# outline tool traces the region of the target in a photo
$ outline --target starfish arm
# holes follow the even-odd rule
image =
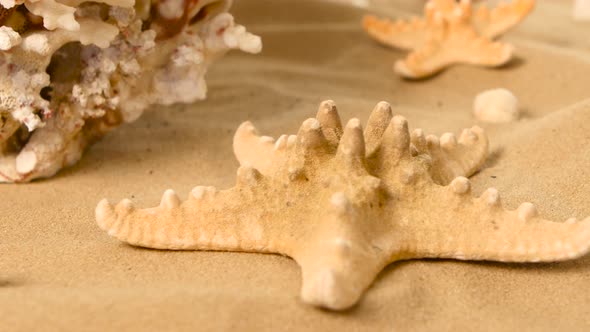
[[[270,174],[276,166],[285,163],[289,154],[295,147],[297,140],[297,135],[281,135],[275,142],[273,137],[265,136],[261,136],[251,122],[248,121],[241,124],[234,136],[233,143],[234,153],[241,166],[251,166],[257,169],[263,174]],[[327,100],[320,104],[316,117],[321,127],[322,134],[326,139],[330,147],[334,148],[337,146],[342,135],[342,124],[335,105],[333,101]]]
[[[267,174],[273,167],[273,165],[281,164],[285,160],[288,151],[294,147],[296,136],[292,135],[283,135],[275,142],[274,138],[267,136],[260,136],[258,132],[252,123],[248,121],[241,124],[234,135],[233,143],[234,153],[241,166],[252,166],[264,174]]]
[[[319,231],[296,250],[293,257],[301,268],[302,276],[301,297],[304,302],[333,310],[342,310],[350,307],[357,303],[366,289],[370,286],[381,270],[388,264],[387,257],[383,256],[371,245],[369,240],[361,238],[353,232],[346,232],[354,227],[346,227],[355,223],[362,223],[357,210],[349,207],[343,207],[350,202],[342,203],[337,193],[332,200],[334,204],[340,204],[340,208],[348,210],[340,213],[331,212],[324,216],[324,225],[332,225],[331,229],[326,228]],[[329,219],[335,222],[325,221]]]
[[[365,223],[373,217],[371,209],[366,208],[377,205],[381,183],[379,179],[373,177],[362,171],[365,157],[365,148],[360,122],[354,118],[347,125],[336,156],[341,162],[342,167],[356,170],[359,181],[352,192],[336,192],[331,195],[328,207],[318,216],[321,222],[313,223],[306,241],[297,241],[297,248],[293,257],[302,268],[302,282],[301,297],[304,302],[333,310],[347,309],[357,303],[365,291],[388,262],[386,257],[373,244],[365,229]],[[379,232],[380,225],[373,225],[373,229]]]
[[[377,41],[384,45],[400,49],[408,49],[410,50],[418,48],[427,39],[428,31],[427,23],[424,19],[413,18],[409,21],[405,21],[399,20],[394,22],[387,19],[380,19],[375,16],[368,15],[363,18],[363,26],[368,35]]]
[[[434,135],[425,136],[421,129],[417,129],[412,132],[411,138],[413,155],[424,154],[429,155],[432,160],[432,166],[430,172],[433,179],[437,184],[446,185],[459,176],[469,177],[478,171],[484,164],[488,156],[489,142],[484,130],[479,127],[475,126],[470,129],[464,129],[458,140],[453,133],[445,133],[439,138]]]
[[[340,310],[348,308],[357,303],[363,293],[370,285],[381,270],[388,262],[386,256],[382,255],[380,250],[374,246],[366,228],[369,220],[374,219],[376,210],[370,207],[378,205],[380,195],[381,181],[367,173],[364,168],[365,160],[365,146],[362,128],[358,119],[351,119],[347,124],[334,157],[337,161],[340,168],[353,175],[350,180],[354,182],[353,186],[339,187],[344,191],[337,191],[314,203],[321,206],[313,221],[300,228],[302,239],[295,241],[294,258],[302,268],[302,282],[301,297],[304,302],[333,310]],[[385,224],[371,225],[371,229],[382,234],[386,230],[380,228]]]
[[[454,64],[461,63],[491,67],[499,66],[508,62],[512,58],[513,49],[511,45],[495,42],[483,37],[478,37],[471,29],[465,29],[456,33],[452,32],[447,33],[446,36],[451,36],[451,38],[433,40],[420,48],[412,52],[403,60],[397,61],[394,68],[397,73],[407,78],[412,78],[417,79],[433,75]]]
[[[535,0],[515,0],[510,3],[501,3],[495,8],[491,10],[484,5],[480,6],[473,18],[473,22],[478,32],[482,35],[491,39],[492,39],[501,35],[524,19],[533,9],[535,4]]]
[[[435,258],[448,258],[466,260],[488,260],[510,262],[547,262],[573,259],[586,254],[590,249],[590,217],[583,221],[569,220],[563,223],[549,221],[538,217],[535,207],[530,203],[523,203],[516,211],[508,211],[502,207],[497,190],[491,188],[475,199],[468,195],[471,183],[465,178],[459,177],[446,187],[433,187],[431,191],[415,202],[419,206],[428,206],[428,209],[417,209],[412,215],[412,219],[400,226],[401,238],[393,256],[412,258],[430,257]]]
[[[260,173],[250,167],[241,167],[238,171],[238,183],[235,188],[219,191],[212,187],[195,187],[183,203],[171,189],[165,192],[158,207],[145,209],[136,209],[130,200],[125,199],[114,207],[106,200],[101,200],[96,209],[96,218],[98,225],[110,235],[131,245],[158,249],[183,250],[225,250],[251,252],[262,252],[287,254],[281,244],[281,235],[278,222],[273,223],[265,217],[266,212],[262,209],[256,210],[260,200],[259,193],[265,190],[265,180]]]
[[[336,249],[332,254],[332,259],[338,261],[336,265],[331,262],[325,262],[312,256],[317,256],[317,252],[304,258],[294,258],[301,267],[302,277],[301,298],[306,303],[333,310],[343,310],[351,307],[359,301],[363,294],[370,286],[382,269],[389,263],[378,257],[369,249],[360,248],[349,242],[343,240],[334,242]],[[317,263],[325,263],[320,265]]]

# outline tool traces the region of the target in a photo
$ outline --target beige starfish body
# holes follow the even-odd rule
[[[432,177],[435,161],[430,156],[416,151],[405,119],[399,115],[388,120],[388,107],[381,103],[364,133],[358,119],[351,119],[343,130],[339,125],[335,112],[321,112],[331,107],[329,102],[322,105],[318,118],[306,120],[295,137],[277,145],[278,150],[287,150],[284,155],[266,151],[260,151],[260,159],[270,155],[276,158],[274,164],[263,164],[266,168],[261,172],[250,166],[241,166],[238,171],[236,187],[219,191],[211,187],[195,187],[185,202],[181,202],[172,190],[166,191],[159,206],[151,209],[136,209],[128,199],[114,207],[105,199],[95,208],[98,225],[113,236],[129,244],[152,248],[182,250],[220,250],[277,253],[292,257],[301,266],[303,278],[301,296],[304,302],[336,310],[345,309],[355,304],[383,268],[393,261],[425,257],[520,262],[557,261],[579,257],[590,250],[590,218],[580,222],[555,223],[539,218],[533,205],[525,202],[514,212],[502,208],[496,189],[488,189],[478,199],[470,196],[470,182],[464,177],[457,177],[446,186],[438,185]],[[479,135],[463,135],[458,143],[467,149],[478,145]],[[382,115],[386,123],[374,120]]]
[[[365,16],[363,24],[365,29],[369,35],[378,41],[386,45],[402,49],[407,49],[412,51],[406,59],[396,62],[394,70],[401,75],[410,78],[423,78],[434,74],[453,64],[462,63],[491,67],[503,65],[511,59],[513,52],[512,46],[502,43],[492,41],[522,20],[534,8],[534,0],[515,0],[509,4],[501,4],[492,10],[483,5],[478,8],[474,14],[470,0],[463,0],[458,3],[453,0],[430,0],[425,7],[425,15],[423,19],[415,18],[409,21],[398,21],[382,20],[372,16]]]

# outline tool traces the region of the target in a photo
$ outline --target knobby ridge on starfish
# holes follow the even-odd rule
[[[392,262],[406,259],[441,258],[511,262],[546,262],[573,259],[586,254],[590,248],[590,218],[583,221],[569,220],[563,223],[553,222],[540,218],[531,203],[523,203],[515,212],[503,209],[497,189],[489,188],[479,198],[470,195],[470,181],[462,175],[448,182],[436,174],[452,174],[453,170],[467,175],[481,165],[481,147],[487,148],[487,140],[480,129],[467,130],[458,140],[450,134],[439,140],[410,134],[406,118],[393,116],[387,103],[378,104],[363,131],[359,119],[351,119],[343,130],[333,102],[327,101],[321,105],[317,117],[305,120],[296,136],[281,136],[273,145],[269,137],[258,137],[258,143],[253,141],[257,131],[247,122],[236,132],[235,151],[241,163],[235,187],[220,191],[212,187],[195,187],[183,203],[171,189],[165,192],[158,207],[137,210],[127,198],[114,207],[105,199],[96,207],[96,218],[99,226],[117,239],[135,246],[173,250],[217,250],[282,254],[293,258],[302,268],[301,300],[312,305],[338,310],[353,307],[383,268]]]
[[[433,166],[429,168],[432,179],[439,184],[446,185],[456,177],[461,176],[469,177],[478,171],[486,161],[490,144],[482,128],[475,126],[469,129],[464,129],[458,141],[456,136],[451,133],[444,133],[440,138],[434,135],[425,135],[422,129],[415,129],[411,134],[410,152],[414,156],[422,154],[428,157]],[[297,140],[297,135],[282,135],[275,141],[273,137],[259,135],[251,122],[247,121],[242,124],[236,132],[233,142],[234,153],[241,165],[248,165],[253,167],[264,174],[272,174],[272,169],[278,164],[285,164]],[[393,116],[390,105],[385,102],[379,102],[376,106],[369,117],[367,127],[364,133],[367,157],[373,154],[381,141],[382,135]],[[321,103],[316,118],[321,125],[322,133],[334,150],[336,149],[343,134],[342,124],[334,102],[329,100]]]

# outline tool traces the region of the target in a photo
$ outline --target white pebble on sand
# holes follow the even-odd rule
[[[519,118],[519,104],[518,100],[511,91],[501,88],[484,91],[477,95],[474,101],[474,115],[479,121],[491,123],[503,123],[515,121]]]

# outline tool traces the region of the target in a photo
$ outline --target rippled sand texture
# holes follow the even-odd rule
[[[0,331],[160,330],[187,331],[216,329],[235,330],[337,330],[352,329],[433,331],[476,330],[587,331],[590,327],[590,256],[568,263],[533,265],[439,261],[413,261],[394,264],[384,270],[357,307],[344,313],[325,312],[302,304],[296,295],[300,288],[301,273],[295,262],[282,256],[210,252],[166,252],[128,247],[105,235],[95,224],[94,207],[103,196],[115,201],[129,196],[141,206],[154,206],[167,187],[186,194],[197,183],[226,188],[234,185],[236,164],[231,147],[233,132],[242,121],[253,120],[261,131],[273,136],[297,130],[303,118],[312,117],[320,100],[335,99],[343,119],[359,115],[364,123],[376,101],[386,100],[414,126],[436,134],[472,126],[471,104],[476,94],[489,88],[506,87],[518,96],[525,111],[523,120],[506,125],[484,125],[492,143],[492,156],[483,171],[472,178],[476,195],[489,186],[498,187],[507,208],[515,209],[521,201],[535,202],[543,216],[556,220],[590,216],[590,53],[589,24],[573,24],[568,1],[540,1],[534,14],[505,39],[516,45],[518,58],[501,71],[457,66],[427,81],[405,82],[391,72],[391,64],[404,54],[381,47],[365,36],[359,24],[364,11],[319,1],[238,0],[233,10],[238,20],[263,37],[265,48],[260,57],[234,53],[218,62],[208,76],[210,91],[208,102],[169,108],[168,112],[153,112],[111,134],[92,148],[79,165],[60,173],[56,178],[26,185],[0,185]],[[399,0],[386,13],[397,15],[420,12],[422,5]]]

